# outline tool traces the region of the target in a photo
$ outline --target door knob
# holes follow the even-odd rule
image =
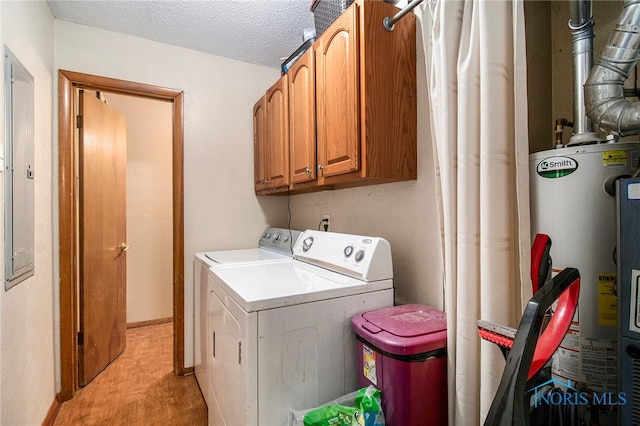
[[[121,251],[125,252],[129,250],[131,246],[123,242],[123,243],[120,244],[120,247]]]

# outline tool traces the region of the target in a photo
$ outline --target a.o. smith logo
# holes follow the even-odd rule
[[[578,166],[578,162],[569,157],[557,156],[559,157],[551,157],[541,160],[538,164],[536,170],[541,177],[548,178],[557,178],[566,176],[577,170]]]

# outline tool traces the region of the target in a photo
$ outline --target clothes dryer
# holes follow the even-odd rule
[[[224,265],[211,269],[209,274],[208,329],[211,344],[207,358],[210,390],[209,425],[283,425],[288,423],[291,411],[312,408],[357,389],[356,343],[351,327],[351,318],[361,312],[393,306],[393,277],[390,244],[382,238],[306,230],[294,246],[294,261],[242,265]]]
[[[195,364],[194,369],[197,380],[206,403],[209,407],[209,394],[208,375],[206,371],[207,325],[207,302],[208,298],[207,283],[209,268],[221,265],[275,262],[292,259],[293,248],[302,231],[283,228],[267,227],[260,236],[257,247],[242,249],[225,250],[196,253],[194,257],[193,267],[194,285],[194,344]]]

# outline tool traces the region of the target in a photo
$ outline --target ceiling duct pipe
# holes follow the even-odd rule
[[[640,134],[640,102],[632,102],[624,98],[624,83],[640,58],[640,0],[626,0],[622,11],[618,19],[616,26],[610,35],[600,59],[592,69],[584,87],[585,106],[589,118],[599,128],[620,136]]]
[[[591,143],[600,140],[593,131],[591,122],[585,110],[585,103],[583,86],[593,66],[593,41],[594,37],[591,0],[574,0],[569,3],[570,11],[570,19],[568,25],[572,34],[572,40],[574,64],[574,98],[573,107],[574,111],[573,126],[574,132],[568,145]]]

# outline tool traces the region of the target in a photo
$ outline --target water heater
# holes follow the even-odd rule
[[[553,359],[552,372],[557,377],[583,383],[598,392],[617,391],[617,338],[616,237],[616,217],[615,182],[621,177],[629,177],[637,167],[640,154],[640,142],[627,143],[610,143],[573,146],[530,154],[530,180],[532,236],[541,233],[549,235],[552,241],[551,254],[554,270],[572,267],[579,269],[581,279],[581,288],[577,313],[570,329]]]

